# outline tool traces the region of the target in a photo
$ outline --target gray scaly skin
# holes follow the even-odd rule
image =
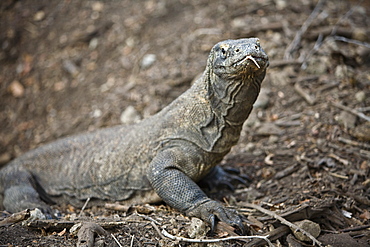
[[[91,198],[91,203],[101,204],[105,201],[121,201],[128,204],[156,202],[162,200],[169,205],[190,216],[199,217],[214,226],[216,218],[243,229],[241,219],[235,211],[226,208],[220,203],[211,199],[195,184],[214,169],[221,169],[216,166],[237,142],[244,122],[247,118],[257,97],[268,66],[268,58],[256,37],[251,39],[228,40],[220,42],[212,48],[202,77],[196,81],[194,85],[160,112],[132,126],[117,126],[61,139],[33,150],[12,161],[0,171],[0,193],[3,198],[3,206],[8,211],[15,212],[28,208],[40,208],[46,212],[50,212],[49,203],[70,203],[79,207],[87,198]]]

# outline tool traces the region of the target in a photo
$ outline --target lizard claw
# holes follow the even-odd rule
[[[194,216],[200,218],[210,224],[211,228],[211,233],[213,233],[215,229],[216,223],[216,218],[232,226],[237,227],[241,234],[244,235],[246,231],[241,218],[238,214],[236,210],[225,208],[221,203],[211,200],[209,200],[187,211],[188,216]]]
[[[248,184],[251,180],[248,176],[242,175],[238,175],[239,171],[235,169],[229,168],[224,169],[218,166],[217,166],[212,169],[210,173],[205,176],[201,181],[201,184],[205,184],[210,190],[214,188],[225,187],[232,191],[236,190],[233,184],[238,183],[245,185],[249,185]]]

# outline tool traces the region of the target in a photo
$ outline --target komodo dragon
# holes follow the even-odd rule
[[[220,203],[210,199],[196,183],[209,173],[214,171],[217,180],[228,179],[220,177],[226,173],[217,165],[237,142],[244,122],[247,118],[257,97],[269,63],[257,37],[248,39],[228,40],[217,43],[211,50],[204,73],[187,91],[158,113],[134,125],[112,127],[61,139],[28,152],[12,161],[0,171],[0,192],[4,208],[12,213],[29,208],[38,208],[45,212],[51,212],[48,205],[53,202],[60,203],[65,202],[78,206],[88,198],[95,202],[118,201],[129,204],[158,202],[162,200],[174,208],[191,216],[199,217],[214,227],[216,218],[220,220],[243,229],[242,221],[236,211],[226,208]]]

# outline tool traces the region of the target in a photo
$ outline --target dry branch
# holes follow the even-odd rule
[[[294,86],[294,88],[298,94],[304,98],[308,104],[312,105],[315,104],[315,98],[314,98],[310,95],[300,86],[298,82],[296,82]]]
[[[331,101],[331,104],[336,107],[345,111],[346,111],[367,121],[370,121],[370,117],[367,116],[361,112],[358,111],[354,109],[352,109],[339,103],[338,103]]]
[[[285,51],[284,56],[284,57],[286,60],[291,59],[292,55],[296,50],[301,41],[302,37],[302,36],[307,30],[312,23],[316,18],[324,5],[326,2],[326,0],[319,0],[319,1],[313,11],[308,18],[303,24],[301,28],[296,34],[296,35],[293,40],[290,44]]]
[[[311,240],[314,244],[315,245],[322,246],[322,243],[319,241],[308,232],[294,224],[288,221],[282,217],[271,211],[254,204],[248,203],[243,203],[244,206],[248,207],[253,208],[274,218],[278,220],[283,224],[286,225],[292,229],[293,229],[300,232],[304,235],[311,239]]]
[[[18,222],[22,221],[30,217],[30,209],[29,211],[28,209],[17,213],[15,213],[6,218],[1,221],[0,222],[0,227],[2,226],[6,226],[11,225]]]
[[[193,243],[214,243],[219,242],[232,240],[249,239],[253,239],[255,238],[262,239],[267,242],[270,247],[274,247],[274,246],[268,238],[270,236],[232,236],[223,238],[209,239],[193,239],[181,237],[179,237],[172,235],[165,230],[160,231],[156,224],[152,221],[151,223],[153,227],[158,233],[162,238],[168,238],[174,241],[179,241]]]

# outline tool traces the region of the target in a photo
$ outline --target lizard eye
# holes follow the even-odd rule
[[[240,50],[241,49],[236,49],[235,51],[237,54]]]
[[[221,48],[221,52],[223,53],[224,56],[226,54],[226,50],[223,48]]]

